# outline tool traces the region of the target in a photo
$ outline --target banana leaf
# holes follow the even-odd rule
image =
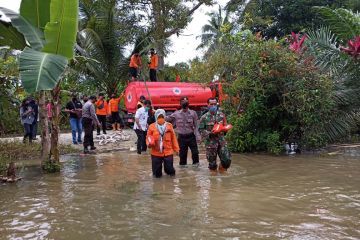
[[[44,34],[39,29],[35,27],[28,21],[17,13],[13,11],[3,7],[0,7],[0,11],[2,11],[5,15],[7,17],[11,19],[11,23],[19,32],[23,34],[25,38],[32,48],[40,51],[44,46]]]
[[[12,48],[13,49],[22,50],[26,47],[26,43],[23,35],[19,32],[18,32],[16,28],[11,25],[11,23],[3,21],[0,20],[0,46],[8,46]]]
[[[50,20],[50,4],[51,0],[23,0],[21,1],[20,10],[20,15],[26,19],[28,21],[34,26],[43,31],[45,27],[45,26]]]
[[[27,92],[31,93],[36,92],[42,90],[50,90],[54,88],[60,79],[60,77],[64,71],[68,61],[64,56],[58,55],[36,51],[30,48],[25,48],[25,50],[21,53],[20,58],[20,78],[22,82],[24,88]]]
[[[46,45],[44,46],[43,51],[49,53],[58,54],[67,57],[68,59],[72,59],[74,54],[74,45],[76,40],[76,36],[78,23],[78,7],[79,5],[78,0],[52,0],[50,7],[50,20],[45,27],[45,33]]]

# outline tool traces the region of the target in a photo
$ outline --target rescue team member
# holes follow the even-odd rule
[[[147,63],[149,64],[148,66],[150,70],[149,74],[150,76],[150,81],[154,82],[155,81],[156,83],[157,79],[156,73],[158,66],[158,56],[155,52],[154,48],[151,48],[150,50],[151,58],[150,56],[150,61]]]
[[[119,130],[120,130],[120,123],[121,121],[119,113],[119,103],[122,97],[121,95],[119,98],[118,97],[117,99],[115,94],[112,94],[108,105],[109,113],[111,114],[112,118],[112,122],[113,122],[112,126],[114,131]]]
[[[178,136],[178,140],[180,147],[180,154],[179,152],[180,160],[180,165],[187,165],[187,158],[188,148],[190,148],[192,155],[192,160],[193,164],[199,164],[199,154],[197,142],[200,142],[201,138],[198,129],[198,117],[195,111],[189,109],[189,102],[188,98],[184,96],[180,100],[180,104],[182,109],[176,111],[169,116],[166,117],[166,121],[173,123],[175,122],[176,127],[175,131],[177,132]]]
[[[95,104],[96,106],[96,114],[98,119],[101,124],[101,129],[102,127],[103,134],[106,134],[106,119],[108,112],[108,104],[106,100],[104,98],[104,94],[102,93],[99,94],[99,99],[97,100]],[[97,127],[97,135],[100,135],[100,127]]]
[[[96,115],[94,104],[96,101],[96,96],[90,96],[89,99],[84,105],[82,109],[82,119],[85,133],[83,147],[84,145],[84,154],[88,154],[89,152],[88,146],[92,147],[89,149],[94,150],[97,148],[94,145],[93,137],[93,133],[94,125],[95,125],[100,128],[100,123]]]
[[[66,107],[65,108],[65,112],[69,113],[70,117],[70,124],[72,132],[72,138],[73,144],[81,144],[82,142],[82,136],[81,138],[82,132],[82,127],[83,129],[81,117],[82,117],[82,109],[83,105],[81,103],[74,94],[71,101],[67,103]]]
[[[215,124],[221,124],[226,125],[226,118],[224,114],[218,108],[217,103],[218,105],[217,99],[212,97],[208,99],[208,112],[206,113],[200,118],[199,129],[202,135],[202,137],[205,143],[206,151],[206,157],[209,163],[209,169],[212,171],[217,171],[217,166],[216,159],[218,154],[220,159],[219,172],[225,171],[230,167],[231,161],[231,155],[228,149],[226,140],[225,140],[223,132],[217,133],[213,133],[213,128]]]
[[[132,81],[135,81],[137,79],[138,73],[138,69],[140,69],[142,65],[141,58],[138,50],[135,50],[132,56],[131,57],[129,67],[130,74],[132,78]]]
[[[167,175],[174,176],[175,174],[175,170],[173,164],[173,155],[175,151],[176,155],[179,152],[179,148],[175,133],[172,124],[165,121],[165,111],[162,109],[157,109],[155,113],[156,122],[150,125],[147,135],[147,143],[151,149],[152,170],[153,174],[156,178],[160,178],[162,175],[162,166],[164,163],[164,170]]]
[[[137,154],[141,154],[142,151],[146,151],[147,150],[146,139],[146,134],[148,123],[147,125],[148,116],[148,112],[151,107],[151,103],[148,99],[144,101],[144,106],[138,109],[137,110],[135,114],[135,120],[134,129],[138,138],[137,141]]]
[[[138,109],[144,106],[144,101],[146,100],[145,96],[141,95],[139,101],[137,103],[137,109]]]

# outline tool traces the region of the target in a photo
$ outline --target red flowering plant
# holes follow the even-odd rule
[[[357,61],[360,56],[360,36],[356,36],[354,40],[349,40],[348,43],[348,47],[345,47],[341,46],[340,49],[342,51],[353,57]]]
[[[289,47],[292,51],[299,54],[306,50],[306,47],[303,46],[305,41],[307,38],[307,36],[305,35],[302,36],[300,40],[299,38],[299,34],[295,34],[294,32],[291,33],[292,37],[292,41]]]

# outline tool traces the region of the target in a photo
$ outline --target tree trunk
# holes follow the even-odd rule
[[[60,119],[59,117],[60,113],[60,104],[59,100],[60,92],[60,88],[61,87],[57,86],[51,91],[52,99],[52,120],[51,125],[52,123],[51,140],[51,148],[50,152],[51,154],[50,161],[53,163],[58,164],[60,159],[59,146],[58,147],[60,129],[59,125]]]
[[[40,94],[39,103],[39,107],[40,111],[39,111],[41,130],[41,156],[42,161],[41,163],[43,167],[45,162],[49,159],[50,151],[50,143],[49,128],[49,124],[47,112],[46,96],[46,92],[41,90]]]

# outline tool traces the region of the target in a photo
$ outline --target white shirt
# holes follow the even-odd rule
[[[145,110],[145,107],[142,107],[138,109],[135,114],[135,119],[139,119],[139,123],[142,129],[142,130],[146,130],[147,128],[148,113],[149,112]],[[134,126],[133,130],[139,129],[138,125],[137,124],[135,120]]]

